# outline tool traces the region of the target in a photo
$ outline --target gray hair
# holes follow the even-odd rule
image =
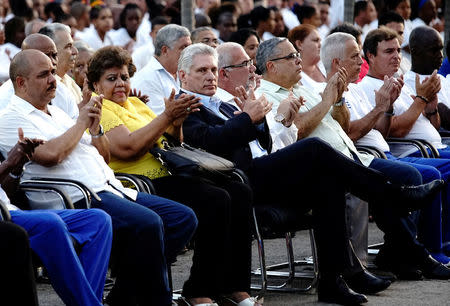
[[[241,49],[245,54],[245,51],[243,47],[239,44],[234,42],[227,42],[218,46],[216,50],[218,54],[218,69],[220,69],[223,67],[227,66],[232,65],[233,60],[233,56],[232,51],[235,49]]]
[[[71,30],[70,27],[64,24],[55,22],[55,23],[48,24],[39,30],[39,33],[47,36],[51,38],[56,44],[56,32],[62,31],[66,31],[69,34],[71,34]]]
[[[35,25],[40,24],[43,26],[47,25],[46,24],[45,21],[44,21],[40,19],[34,19],[26,23],[25,28],[25,36],[29,36],[29,35],[33,34],[33,29]]]
[[[256,56],[256,65],[258,69],[261,73],[263,76],[266,72],[266,63],[272,58],[276,57],[279,51],[278,49],[278,45],[283,42],[287,40],[287,38],[282,38],[277,37],[267,40],[264,41],[259,45],[258,50]]]
[[[345,48],[347,41],[352,40],[356,42],[356,40],[354,36],[347,33],[340,32],[336,32],[326,37],[321,46],[320,55],[321,60],[324,66],[327,73],[331,72],[332,66],[332,62],[334,58],[343,59],[345,56]]]
[[[77,40],[75,41],[74,42],[74,47],[78,50],[79,54],[81,52],[89,52],[93,53],[96,51],[88,45],[85,41],[81,40]]]
[[[209,31],[213,32],[212,28],[208,26],[204,26],[194,29],[191,33],[191,39],[193,43],[197,38],[198,34],[205,31]]]
[[[162,46],[166,46],[172,49],[175,44],[180,38],[185,37],[190,37],[190,33],[187,28],[179,25],[173,24],[169,24],[160,29],[157,34],[155,40],[154,44],[155,50],[154,54],[157,56],[161,56]]]
[[[215,49],[205,44],[201,43],[195,43],[185,48],[181,53],[178,63],[178,71],[182,70],[189,74],[192,66],[194,57],[198,55],[209,55],[213,56],[216,61],[218,57],[217,53]]]

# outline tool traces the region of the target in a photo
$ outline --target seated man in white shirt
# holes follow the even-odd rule
[[[58,55],[56,47],[53,41],[47,36],[40,34],[31,34],[25,38],[22,44],[22,50],[33,49],[39,50],[49,57],[55,67],[58,62]],[[66,86],[57,80],[56,91],[55,96],[52,100],[51,104],[57,106],[61,109],[73,119],[78,118],[79,111],[76,103]],[[0,86],[0,109],[6,108],[14,94],[14,89],[11,80],[9,80]]]
[[[415,88],[415,77],[418,73],[420,81],[421,81],[430,76],[435,70],[440,68],[443,60],[443,43],[440,35],[434,28],[427,26],[421,26],[414,29],[411,33],[411,39],[410,43],[411,53],[411,57],[414,61],[414,64],[410,72],[404,75],[405,84],[412,88]],[[437,109],[430,110],[428,116],[432,116],[438,109],[438,115],[440,119],[441,128],[450,129],[450,86],[449,79],[439,74],[438,75],[441,83],[441,87],[437,95],[438,100]]]
[[[154,42],[155,48],[155,52],[149,63],[142,69],[135,74],[131,79],[132,88],[140,90],[143,95],[147,95],[150,100],[147,104],[157,115],[161,114],[164,110],[164,99],[169,97],[173,88],[178,93],[180,89],[180,85],[177,73],[178,60],[182,50],[191,44],[190,33],[187,28],[174,24],[170,24],[162,28],[158,33]]]
[[[384,138],[388,134],[392,121],[394,103],[400,94],[402,83],[394,78],[385,77],[384,84],[375,94],[375,105],[370,103],[365,93],[354,83],[357,79],[362,62],[359,52],[359,47],[353,36],[345,33],[334,33],[327,37],[322,46],[322,55],[328,76],[335,74],[342,66],[348,71],[348,91],[344,93],[346,103],[350,112],[350,123],[348,131],[348,135],[356,144],[374,147],[384,152],[389,159],[408,163],[420,171],[424,182],[428,182],[437,179],[449,177],[448,169],[450,165],[450,159],[440,159],[433,161],[427,158],[397,158],[392,155],[388,144]],[[420,240],[430,252],[435,259],[444,264],[448,264],[450,260],[444,253],[443,246],[449,238],[449,233],[442,225],[448,217],[447,209],[441,209],[448,206],[448,200],[441,202],[441,195],[437,195],[432,204],[422,210],[418,230]]]
[[[417,184],[417,174],[422,179],[418,171],[409,165],[377,158],[369,155],[359,153],[352,141],[345,132],[348,128],[348,111],[341,96],[346,86],[348,74],[344,68],[340,68],[338,72],[330,77],[327,85],[321,96],[312,92],[297,84],[301,77],[301,60],[293,45],[287,39],[273,38],[260,44],[256,58],[258,67],[263,74],[261,85],[256,91],[257,96],[264,94],[269,101],[274,103],[272,113],[276,114],[278,107],[284,99],[300,99],[306,101],[288,128],[274,122],[269,122],[275,150],[283,147],[276,148],[277,143],[286,146],[304,138],[317,137],[323,140],[336,150],[358,163],[364,166],[381,172],[393,182],[400,184]],[[389,199],[388,197],[383,201],[376,201],[370,202],[377,225],[385,232],[385,243],[401,254],[406,252],[410,258],[401,262],[402,265],[408,265],[400,270],[398,261],[391,257],[385,267],[403,278],[420,278],[422,273],[431,278],[450,278],[450,270],[429,256],[410,256],[414,249],[429,252],[415,240],[415,225],[408,219],[404,218],[393,210],[400,203],[394,202],[387,205],[383,202]],[[277,113],[274,120],[283,123],[288,118],[281,118]],[[359,50],[356,43],[355,57],[359,57]],[[388,221],[392,216],[397,216],[392,220]],[[354,71],[359,74],[359,70]]]
[[[422,77],[423,81],[419,81],[419,75],[416,82],[416,76],[415,72],[411,71],[404,75],[405,83],[402,88],[400,95],[394,105],[394,114],[388,136],[410,139],[424,139],[433,144],[442,153],[441,157],[450,157],[450,155],[444,156],[448,150],[446,145],[444,145],[438,131],[440,127],[440,119],[437,110],[437,94],[440,90],[441,86],[439,77],[435,70],[428,78]],[[377,29],[369,33],[364,43],[363,48],[366,59],[369,64],[369,71],[367,75],[358,85],[366,94],[370,102],[375,106],[375,90],[378,90],[383,84],[384,76],[393,77],[399,68],[401,58],[399,41],[396,33],[389,29],[385,28],[382,29]],[[420,157],[421,156],[417,149],[410,146],[402,146],[399,148],[390,148],[395,155]],[[413,82],[409,81],[412,78]]]
[[[166,17],[162,16],[158,16],[153,18],[151,22],[151,30],[149,40],[145,44],[140,47],[136,46],[132,54],[132,59],[137,71],[141,70],[150,60],[153,57],[155,48],[154,47],[154,42],[157,34],[160,29],[169,23]]]
[[[115,284],[108,297],[108,305],[150,304],[155,305],[171,305],[172,296],[167,277],[167,264],[175,260],[176,256],[189,240],[196,226],[196,218],[192,210],[176,202],[123,187],[107,164],[109,160],[109,143],[100,124],[102,97],[94,97],[82,108],[76,122],[57,107],[48,104],[54,95],[56,83],[54,75],[55,70],[49,58],[38,50],[23,50],[11,62],[10,76],[15,89],[15,94],[7,108],[0,117],[0,151],[7,152],[14,146],[17,140],[15,133],[20,126],[29,137],[42,139],[46,142],[37,148],[24,173],[24,178],[39,176],[72,179],[82,182],[99,195],[92,198],[91,207],[103,209],[112,217],[112,223],[119,251],[116,258],[117,277]],[[77,191],[67,191],[75,204],[81,197]],[[90,136],[84,131],[89,130]]]
[[[111,248],[112,235],[111,218],[104,212],[98,209],[34,210],[21,210],[10,203],[9,197],[14,198],[24,165],[32,157],[36,147],[42,144],[42,140],[25,138],[21,129],[19,127],[19,139],[8,153],[7,159],[0,164],[0,200],[6,205],[10,212],[12,222],[22,227],[27,231],[31,248],[39,257],[48,273],[52,286],[66,305],[102,305],[103,291],[108,265]],[[80,247],[78,254],[73,245],[73,241],[77,242]]]

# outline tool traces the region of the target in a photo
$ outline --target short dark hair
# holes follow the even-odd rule
[[[377,48],[379,43],[383,41],[387,41],[391,40],[395,38],[399,38],[398,34],[394,31],[386,27],[381,27],[383,28],[376,29],[369,32],[365,38],[363,46],[364,56],[367,62],[369,63],[368,57],[368,53],[372,53],[375,57],[377,54]]]
[[[106,70],[111,68],[127,66],[128,70],[129,76],[132,77],[136,71],[136,68],[132,61],[130,54],[122,48],[117,46],[108,46],[99,49],[95,52],[89,61],[88,66],[87,76],[88,84],[90,90],[94,91],[93,83],[98,82]]]
[[[250,19],[252,27],[256,29],[258,26],[260,22],[265,21],[270,18],[270,9],[267,8],[262,6],[256,6],[250,13]]]
[[[361,36],[362,32],[362,31],[353,25],[347,22],[345,22],[340,25],[337,26],[330,30],[329,34],[327,35],[330,35],[334,33],[339,32],[347,33],[355,37],[355,38],[358,42],[358,38]]]
[[[243,46],[244,46],[249,37],[253,35],[257,37],[258,42],[260,42],[260,39],[257,33],[254,29],[250,28],[242,28],[231,34],[229,41],[230,42],[235,42]]]
[[[354,17],[355,17],[359,16],[360,13],[366,10],[368,5],[368,1],[364,0],[363,1],[359,1],[354,4]]]
[[[152,30],[154,26],[159,25],[168,25],[169,23],[168,19],[164,16],[158,16],[152,19],[151,20],[151,24]]]
[[[307,5],[303,5],[301,6],[295,6],[293,10],[301,24],[302,24],[304,19],[306,18],[310,18],[318,12],[314,6]]]
[[[385,25],[391,22],[401,23],[404,24],[404,20],[402,16],[401,16],[397,13],[392,11],[388,11],[388,12],[382,14],[378,19],[378,25],[379,27],[383,25]]]
[[[16,42],[16,33],[19,32],[24,32],[25,28],[25,20],[21,17],[14,17],[12,18],[6,22],[4,30],[5,32],[5,42],[13,43],[14,45]]]
[[[140,11],[141,10],[138,5],[137,5],[134,3],[127,3],[123,9],[122,10],[119,16],[120,26],[124,28],[126,27],[125,23],[126,19],[126,15],[129,10],[133,10],[136,9]]]
[[[62,23],[67,20],[73,17],[76,18],[70,14],[64,13],[62,14],[57,16],[57,18],[53,21],[55,22]]]
[[[90,11],[90,17],[91,21],[96,19],[98,18],[101,11],[105,9],[109,9],[110,8],[104,5],[98,5],[93,7],[92,7]]]
[[[400,3],[407,1],[405,0],[388,0],[390,1],[385,1],[386,9],[389,10],[394,10],[398,7]]]

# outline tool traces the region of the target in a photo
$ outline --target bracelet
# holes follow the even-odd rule
[[[428,118],[428,116],[432,116],[438,113],[438,109],[436,109],[432,112],[427,113],[429,112],[425,112],[425,114]]]
[[[8,175],[12,178],[15,179],[20,179],[22,176],[22,174],[16,175],[10,172]]]
[[[342,98],[338,101],[334,103],[335,104],[333,105],[338,107],[343,105],[345,101],[344,97],[340,97]]]
[[[102,126],[103,125],[99,124],[99,131],[97,135],[92,135],[91,133],[91,137],[94,138],[99,138],[103,136],[104,135],[104,131]]]
[[[423,96],[420,95],[416,95],[416,98],[420,98],[422,100],[427,104],[429,103],[429,100]]]
[[[391,117],[395,115],[394,111],[390,112],[385,112],[385,114],[384,112],[385,116]]]

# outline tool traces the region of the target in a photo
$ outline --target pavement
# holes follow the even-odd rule
[[[432,305],[450,305],[450,281],[431,280],[413,281],[402,281],[400,280],[395,282],[386,290],[376,295],[368,296],[369,301],[366,305]],[[323,303],[318,303],[315,289],[305,293],[267,292],[264,296],[264,305],[271,306],[298,305],[326,305]],[[174,288],[178,289],[182,288],[183,283],[188,277],[191,264],[192,251],[187,252],[178,256],[177,261],[172,267],[172,275]],[[286,260],[286,251],[284,239],[271,239],[264,241],[265,247],[267,265],[282,262]],[[305,230],[297,233],[293,239],[294,253],[296,259],[300,259],[311,256],[309,242],[309,235]],[[38,284],[38,297],[41,306],[59,306],[64,304],[59,298],[50,285],[46,284]],[[382,242],[382,233],[379,231],[374,223],[369,223],[369,244]],[[256,244],[257,243],[253,242],[252,257],[252,265],[254,269],[259,266]],[[258,291],[254,291],[251,295],[257,295]]]

